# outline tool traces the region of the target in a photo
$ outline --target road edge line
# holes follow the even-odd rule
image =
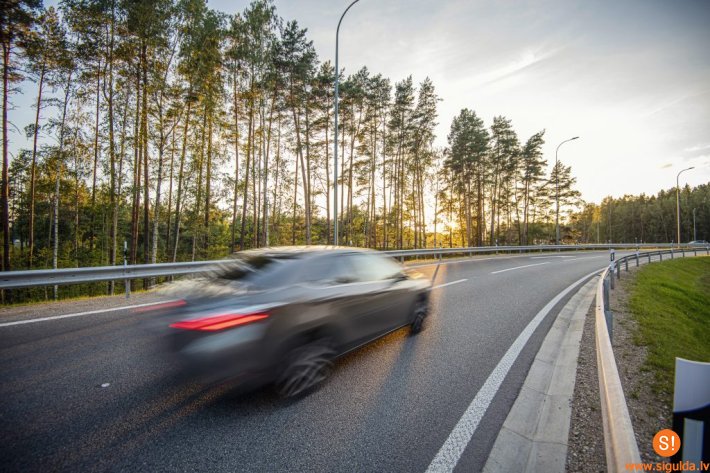
[[[10,322],[0,323],[0,328],[10,326],[27,324],[48,321],[91,315],[138,308],[163,303],[176,301],[177,299],[172,300],[162,301],[156,301],[148,303],[139,304],[91,311],[53,316],[40,318],[23,320]]]
[[[522,331],[500,360],[457,423],[436,455],[427,468],[426,473],[441,473],[453,471],[476,430],[488,407],[497,393],[505,378],[521,352],[536,329],[549,313],[566,295],[588,279],[606,269],[600,268],[584,276],[576,281],[559,293],[543,307]]]
[[[538,471],[565,472],[571,414],[571,403],[574,393],[578,358],[585,318],[595,299],[597,279],[592,278],[578,290],[561,310],[541,345],[515,402],[501,428],[483,470],[484,473],[494,473],[512,471]]]

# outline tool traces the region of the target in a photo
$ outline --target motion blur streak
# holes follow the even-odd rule
[[[186,301],[183,307],[158,311],[148,322],[165,335],[165,350],[176,354],[177,362],[184,366],[189,377],[210,383],[237,379],[242,387],[250,389],[272,384],[283,397],[296,397],[310,392],[332,372],[333,361],[340,356],[365,345],[402,327],[409,326],[413,335],[422,331],[428,312],[428,299],[432,284],[421,273],[408,270],[390,257],[371,250],[313,246],[269,248],[241,252],[192,279],[174,283],[165,288],[166,293]]]
[[[215,331],[246,324],[267,318],[269,314],[254,314],[250,315],[238,314],[227,314],[222,315],[184,321],[171,324],[170,327],[174,328],[192,330],[211,331]]]
[[[186,301],[181,299],[179,300],[174,300],[140,307],[133,309],[133,313],[140,313],[153,311],[171,308],[180,307],[186,305]]]

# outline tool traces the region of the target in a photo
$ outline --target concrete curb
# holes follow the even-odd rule
[[[579,348],[586,315],[594,299],[598,277],[593,277],[573,296],[560,312],[543,342],[535,358],[520,392],[499,433],[483,470],[487,473],[518,471],[537,472],[565,472],[571,412],[571,402],[573,397]]]

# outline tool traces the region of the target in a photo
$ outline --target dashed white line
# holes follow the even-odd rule
[[[572,261],[584,259],[591,259],[598,258],[596,259],[603,258],[607,258],[609,257],[605,255],[601,255],[599,256],[594,256],[580,257],[576,257],[571,259],[565,260],[565,262],[570,261]]]
[[[425,473],[447,473],[453,471],[476,430],[480,422],[510,369],[533,333],[555,305],[572,290],[587,279],[601,270],[597,270],[581,278],[566,288],[544,306],[529,323],[512,344],[488,377],[428,467]]]
[[[500,256],[481,258],[476,258],[458,259],[450,261],[443,261],[430,263],[426,263],[406,265],[406,267],[417,268],[430,266],[454,264],[460,263],[473,262],[485,261],[494,260],[501,260],[517,258],[521,258],[521,255],[514,255],[510,256]]]
[[[97,314],[144,307],[172,301],[157,301],[155,302],[147,303],[106,309],[61,315],[55,316],[32,319],[16,321],[12,322],[0,323],[0,327],[12,326],[17,325],[27,324],[60,319],[77,317],[81,316]]]
[[[576,258],[575,256],[567,255],[553,255],[549,256],[532,256],[531,259],[540,259],[559,258]]]
[[[541,263],[538,263],[520,266],[492,272],[489,274],[497,274],[505,272],[514,270],[519,269],[536,266],[549,264],[551,262],[545,262]]]
[[[432,289],[436,289],[451,285],[456,284],[467,281],[469,279],[461,279],[459,280],[453,281],[451,282],[438,285],[432,287]]]

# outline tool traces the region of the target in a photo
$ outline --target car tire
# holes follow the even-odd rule
[[[412,321],[410,325],[410,334],[415,335],[419,333],[423,330],[425,320],[428,314],[428,302],[419,300],[415,305],[412,315]]]
[[[329,339],[319,339],[300,346],[288,352],[285,358],[282,369],[275,386],[279,395],[284,398],[294,398],[305,394],[324,381],[331,374],[335,352]]]

